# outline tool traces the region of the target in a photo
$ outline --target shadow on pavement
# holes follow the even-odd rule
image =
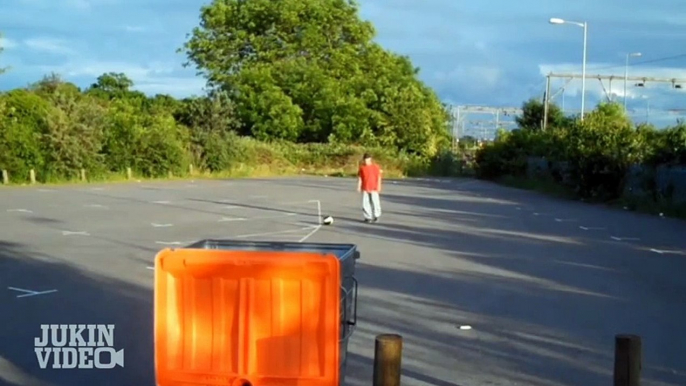
[[[686,385],[686,365],[681,361],[686,349],[686,339],[678,337],[684,309],[676,310],[686,297],[686,288],[682,282],[660,283],[649,277],[641,277],[647,271],[640,267],[653,265],[654,271],[686,270],[686,260],[646,259],[645,255],[632,254],[629,247],[586,237],[571,237],[541,222],[516,216],[506,219],[494,215],[503,212],[499,202],[470,202],[457,197],[453,199],[387,194],[383,197],[390,207],[381,223],[370,226],[353,223],[339,224],[340,232],[385,240],[388,248],[410,254],[420,250],[393,246],[403,245],[425,247],[434,251],[431,256],[389,256],[383,265],[359,264],[361,328],[354,340],[368,352],[375,334],[390,332],[400,333],[407,341],[405,356],[408,370],[448,382],[457,381],[466,384],[524,384],[534,386],[606,385],[611,383],[615,333],[637,333],[644,338],[644,379],[646,385]],[[461,324],[473,325],[473,330],[459,330]],[[438,386],[439,381],[424,381]]]
[[[0,240],[0,282],[3,286],[0,290],[0,370],[0,385],[48,386],[97,385],[154,385],[153,325],[153,305],[152,290],[116,279],[101,277],[66,264],[51,262],[51,257],[34,253],[25,246]],[[34,338],[41,336],[41,324],[114,324],[114,349],[124,349],[124,366],[111,369],[40,369],[34,349]],[[8,287],[37,291],[57,289],[58,292],[42,295],[17,298],[22,292],[8,290]],[[106,354],[103,360],[106,364],[109,359]],[[50,360],[48,368],[54,363]]]

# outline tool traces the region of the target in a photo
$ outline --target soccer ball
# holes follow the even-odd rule
[[[332,225],[334,221],[333,217],[331,216],[324,216],[323,220],[322,221],[324,225]]]

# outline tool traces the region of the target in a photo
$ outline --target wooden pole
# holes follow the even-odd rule
[[[30,172],[30,180],[31,184],[35,184],[36,182],[36,174],[34,169],[31,169]]]
[[[392,334],[381,334],[376,337],[375,342],[374,371],[373,369],[373,386],[400,386],[401,374],[402,343],[403,339],[400,335]]]
[[[86,173],[85,169],[82,168],[80,171],[80,177],[82,181],[86,181]]]
[[[127,167],[127,179],[132,179],[132,169],[129,167]]]
[[[2,176],[3,184],[7,185],[8,183],[9,185],[9,178],[8,171],[6,170],[2,170]]]
[[[642,361],[642,344],[641,339],[638,335],[624,334],[620,334],[615,337],[615,352],[614,375],[614,386],[640,386]]]

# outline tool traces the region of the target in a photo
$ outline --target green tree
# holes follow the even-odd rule
[[[408,59],[386,51],[373,41],[375,33],[373,25],[358,18],[358,4],[351,0],[251,0],[215,0],[202,8],[200,26],[196,27],[182,49],[201,74],[205,75],[210,86],[226,91],[234,103],[236,114],[241,123],[237,131],[263,140],[280,139],[301,142],[337,142],[392,146],[427,156],[434,155],[449,142],[447,112],[434,93],[417,79],[418,71]]]
[[[541,130],[543,123],[545,114],[545,107],[543,102],[535,98],[531,98],[522,105],[522,115],[515,118],[515,120],[520,128],[534,131]],[[558,128],[564,126],[569,122],[560,108],[555,103],[549,103],[548,116],[548,128]]]

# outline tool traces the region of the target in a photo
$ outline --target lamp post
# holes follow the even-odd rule
[[[626,111],[627,103],[627,85],[628,75],[629,59],[632,57],[638,57],[642,56],[642,53],[638,52],[634,52],[636,53],[630,53],[626,55],[625,71],[624,82],[624,108]]]
[[[563,19],[557,18],[552,18],[548,21],[552,24],[558,25],[565,24],[570,24],[578,26],[583,28],[583,48],[582,71],[582,89],[581,112],[580,118],[583,122],[584,117],[585,103],[586,74],[587,42],[587,23],[585,22],[568,21]]]

